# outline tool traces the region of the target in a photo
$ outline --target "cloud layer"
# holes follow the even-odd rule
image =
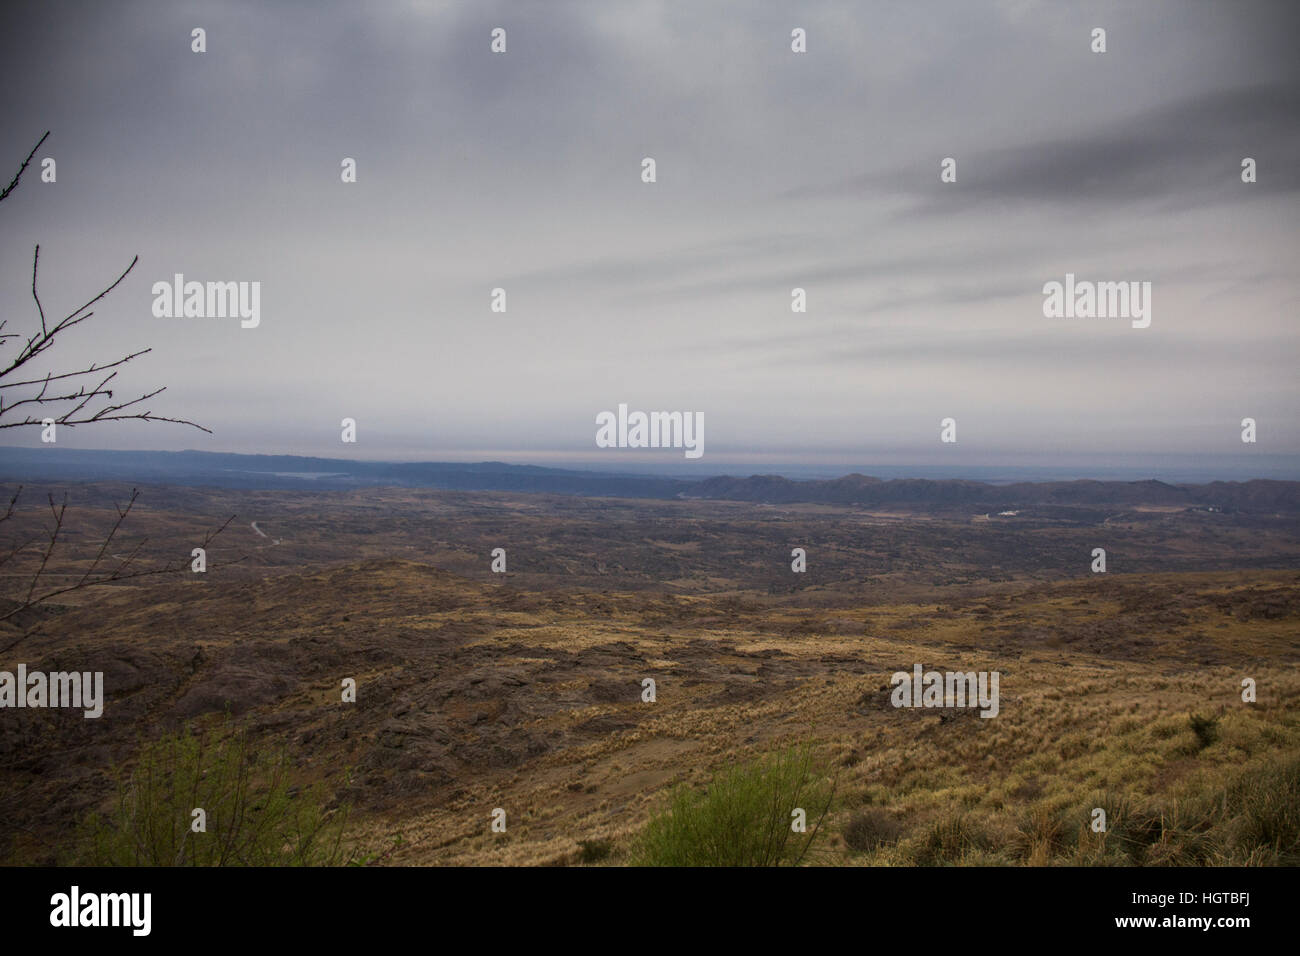
[[[66,362],[154,347],[124,378],[142,390],[167,383],[158,409],[210,425],[216,435],[141,424],[75,432],[60,444],[419,458],[594,455],[595,414],[618,405],[704,412],[710,438],[702,470],[722,461],[1049,461],[1062,450],[1136,462],[1168,454],[1240,461],[1239,419],[1260,421],[1260,454],[1300,456],[1295,380],[1299,335],[1300,83],[1292,44],[1300,18],[1289,3],[913,4],[414,3],[396,4],[38,4],[12,15],[0,40],[0,73],[9,92],[0,146],[13,169],[47,127],[59,181],[43,184],[35,167],[0,209],[0,307],[13,328],[36,320],[29,290],[32,246],[42,243],[42,297],[51,311],[75,307],[140,253],[141,265],[67,349]],[[1083,278],[1153,282],[1153,324],[1139,331],[1118,320],[1045,320],[1041,287],[1069,271]],[[187,278],[262,282],[262,325],[248,331],[225,319],[155,319],[149,286],[181,271]],[[958,418],[959,445],[939,448],[939,418]],[[339,444],[340,418],[357,419],[359,444]],[[358,183],[340,183],[342,158],[357,159]],[[505,27],[509,52],[492,55],[489,33]],[[790,312],[793,286],[807,290],[808,313]],[[957,182],[939,182],[942,158],[957,159]],[[507,289],[508,313],[488,309],[494,287]],[[792,28],[807,30],[807,54],[790,52]],[[644,156],[656,158],[658,183],[640,182]],[[1258,183],[1241,183],[1240,161],[1257,160]],[[207,30],[207,53],[190,52],[192,28]],[[1090,52],[1090,34],[1107,29],[1107,53]]]

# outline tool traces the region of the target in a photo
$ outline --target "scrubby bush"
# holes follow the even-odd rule
[[[666,810],[652,819],[640,835],[632,862],[649,866],[763,866],[796,865],[806,862],[832,803],[834,788],[809,748],[794,748],[746,764],[730,766],[717,774],[703,793],[684,786],[674,790]],[[805,810],[806,833],[793,832],[794,810]]]
[[[916,863],[922,865],[941,865],[960,862],[969,855],[989,850],[990,842],[981,828],[965,814],[955,814],[939,819],[926,830],[915,849],[913,858]]]
[[[1019,818],[1010,846],[1012,853],[1032,865],[1040,864],[1064,851],[1076,832],[1066,814],[1046,803],[1039,803],[1028,808]]]
[[[882,808],[873,807],[855,811],[850,817],[843,830],[843,836],[845,843],[850,849],[862,852],[871,852],[882,846],[896,843],[903,832],[903,827],[895,817]]]
[[[588,864],[600,862],[608,858],[613,850],[613,842],[607,838],[598,838],[578,841],[579,852],[578,856],[581,863]]]
[[[1204,716],[1192,713],[1189,717],[1189,724],[1197,739],[1199,749],[1203,749],[1213,744],[1218,738],[1218,717]]]
[[[118,791],[113,809],[107,815],[92,813],[83,822],[75,863],[79,865],[120,866],[327,866],[348,864],[352,854],[344,845],[347,808],[328,809],[323,788],[319,785],[302,790],[289,784],[286,755],[253,749],[245,730],[222,727],[197,735],[185,730],[142,745],[133,770],[118,770]],[[205,811],[205,832],[192,832],[195,808]]]

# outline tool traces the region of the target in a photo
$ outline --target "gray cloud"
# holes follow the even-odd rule
[[[1268,418],[1269,453],[1300,455],[1293,386],[1300,165],[1300,82],[1292,43],[1300,17],[1292,4],[1099,3],[1085,7],[1028,1],[870,5],[847,2],[682,4],[651,2],[153,3],[44,3],[14,10],[0,36],[0,78],[9,94],[0,137],[0,177],[49,127],[59,182],[42,184],[35,169],[0,209],[0,315],[29,323],[31,247],[42,243],[42,286],[49,306],[76,305],[139,252],[142,264],[69,347],[71,359],[152,346],[126,384],[168,384],[166,411],[212,425],[215,437],[152,427],[72,434],[70,444],[437,458],[448,452],[591,452],[593,414],[623,401],[706,411],[715,447],[749,455],[834,455],[860,441],[863,402],[917,410],[918,424],[875,432],[878,454],[928,454],[933,409],[958,404],[1006,425],[997,448],[1033,457],[1066,410],[1087,405],[1094,426],[1056,441],[1095,455],[1197,454],[1210,438],[1197,423]],[[1070,329],[1041,319],[1041,284],[1068,272],[1094,279],[1153,281],[1156,312],[1151,330]],[[261,280],[264,322],[254,331],[213,320],[154,319],[149,287],[179,271],[191,278]],[[339,446],[337,422],[348,415],[362,423],[358,446]],[[959,183],[939,183],[941,157],[958,158]],[[1243,155],[1259,160],[1259,183],[1239,182]],[[508,29],[509,53],[488,52],[492,27]],[[1089,30],[1107,27],[1108,53],[1088,51]],[[209,52],[190,53],[189,29],[207,28]],[[789,52],[792,27],[808,29],[809,53]],[[790,312],[790,287],[807,289],[809,313]],[[338,181],[343,156],[358,160],[357,184]],[[506,315],[488,311],[490,289],[509,292]],[[660,181],[643,185],[639,162],[655,157]]]
[[[1077,205],[1086,204],[1173,204],[1181,208],[1232,201],[1240,197],[1240,161],[1246,156],[1264,157],[1269,171],[1260,191],[1271,195],[1300,191],[1300,86],[1281,84],[1220,91],[1179,101],[1076,131],[1070,137],[1033,140],[957,157],[960,188],[937,190],[938,158],[930,155],[900,168],[854,177],[839,183],[796,188],[783,194],[790,199],[876,194],[889,189],[905,189],[919,200],[897,214],[904,218],[924,211],[947,215],[992,203]]]

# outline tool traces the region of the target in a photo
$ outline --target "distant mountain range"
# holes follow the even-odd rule
[[[1171,484],[1155,480],[1135,481],[1075,480],[994,485],[978,481],[910,479],[885,480],[856,474],[825,481],[793,481],[778,476],[718,477],[696,482],[686,494],[693,497],[773,503],[820,503],[880,508],[901,507],[916,510],[962,510],[981,512],[1031,507],[1089,507],[1130,508],[1140,506],[1218,509],[1223,511],[1269,513],[1300,511],[1300,482],[1257,479],[1243,482],[1213,482],[1205,484]]]
[[[81,450],[50,448],[0,448],[0,481],[118,481],[151,484],[256,489],[336,490],[370,486],[391,486],[471,491],[503,491],[670,499],[692,482],[663,478],[490,462],[476,463],[395,463],[278,455],[252,455],[190,451],[179,452]]]
[[[249,455],[202,452],[114,451],[0,447],[0,482],[61,482],[120,481],[129,483],[253,489],[332,490],[380,486],[664,499],[681,498],[730,500],[776,504],[819,503],[867,508],[984,513],[1025,508],[1132,508],[1140,506],[1213,509],[1257,514],[1300,512],[1300,481],[1260,480],[1177,485],[1159,481],[1055,481],[994,484],[973,480],[883,479],[856,474],[829,480],[796,480],[774,475],[720,476],[697,480],[488,462],[478,463],[393,463],[276,455]]]

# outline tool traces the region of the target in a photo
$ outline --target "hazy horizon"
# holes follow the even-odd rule
[[[1079,456],[1074,464],[1045,465],[1013,460],[961,465],[935,463],[872,461],[811,463],[752,458],[728,461],[723,457],[687,463],[666,450],[651,457],[637,457],[628,452],[624,458],[552,454],[534,457],[503,450],[485,452],[448,450],[444,457],[406,458],[336,454],[306,455],[272,452],[247,453],[215,452],[199,448],[169,449],[59,448],[56,452],[127,454],[180,453],[243,454],[267,457],[315,458],[359,463],[426,464],[505,464],[637,476],[695,479],[719,476],[777,475],[796,480],[832,479],[857,474],[883,478],[962,479],[995,483],[1076,480],[1156,480],[1172,483],[1200,484],[1215,481],[1300,480],[1300,468],[1295,460],[1286,456],[1256,458],[1249,472],[1207,466],[1195,458],[1170,456],[1143,467]],[[0,478],[6,477],[4,457],[0,457]],[[0,446],[30,452],[37,450],[20,446]],[[57,450],[47,445],[40,453]]]

